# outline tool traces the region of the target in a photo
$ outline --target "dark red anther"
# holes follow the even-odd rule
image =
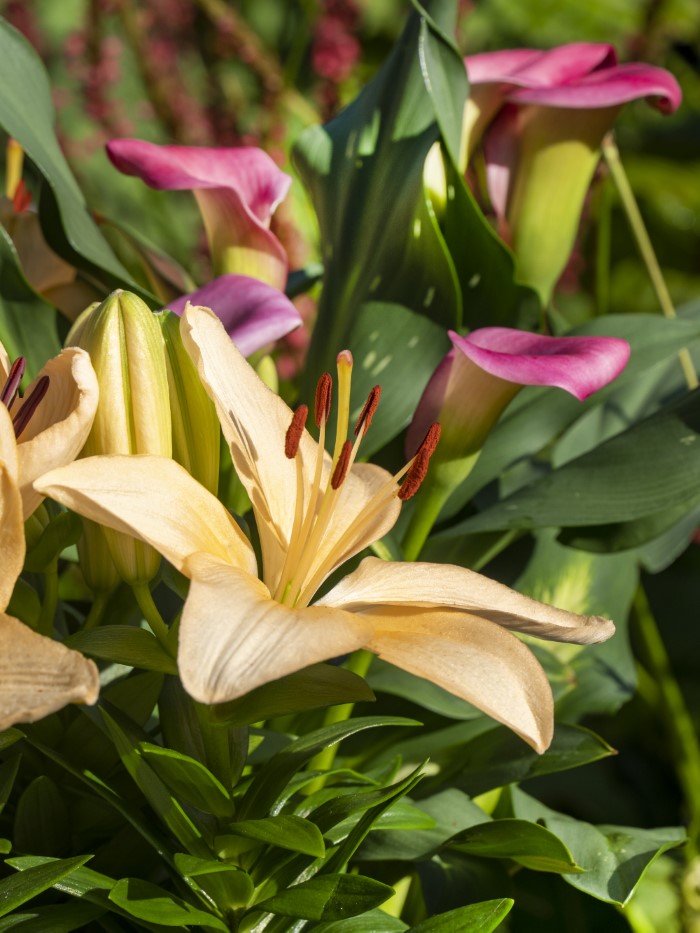
[[[426,453],[428,457],[431,457],[436,448],[441,435],[441,426],[439,422],[434,422],[429,428],[423,440],[419,446],[416,454]]]
[[[421,443],[398,493],[399,500],[406,501],[416,494],[426,476],[430,459],[436,448],[440,438],[441,428],[439,423],[435,422],[430,427]]]
[[[341,449],[338,460],[331,478],[331,485],[332,489],[337,490],[343,482],[347,474],[349,466],[352,449],[352,445],[350,441],[346,440]]]
[[[308,416],[308,406],[302,403],[295,411],[285,437],[285,456],[289,459],[294,459],[297,453],[302,435],[305,427]]]
[[[18,214],[23,213],[28,210],[31,204],[31,194],[28,190],[25,184],[24,179],[20,179],[12,199],[13,210]]]
[[[332,386],[332,377],[328,372],[324,372],[319,378],[316,389],[314,412],[315,424],[319,428],[322,420],[328,421],[331,406]]]
[[[378,405],[381,393],[381,386],[375,385],[371,390],[356,424],[354,431],[356,437],[362,429],[364,437],[370,426]]]
[[[23,400],[21,407],[16,415],[13,419],[13,426],[16,438],[20,437],[49,388],[49,377],[44,375],[36,382],[31,390]]]
[[[0,396],[0,401],[9,409],[18,392],[19,385],[26,369],[26,360],[22,357],[18,357],[13,363],[9,371],[8,376]]]

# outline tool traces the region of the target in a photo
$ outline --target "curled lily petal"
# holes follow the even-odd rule
[[[213,560],[207,555],[195,555],[188,563],[188,573],[193,580],[183,613],[179,636],[178,666],[185,689],[199,702],[218,703],[236,698],[261,685],[314,663],[350,652],[366,644],[372,633],[372,626],[360,617],[340,611],[313,607],[291,609],[274,601],[262,582],[228,565]]]
[[[20,484],[25,519],[33,513],[43,497],[33,488],[33,482],[41,475],[51,469],[72,461],[82,449],[92,426],[97,407],[99,390],[96,376],[87,353],[83,350],[71,347],[64,350],[44,366],[35,382],[25,393],[25,399],[30,395],[34,384],[45,375],[49,378],[49,388],[19,438],[18,449]]]
[[[465,64],[471,86],[476,86],[491,83],[503,85],[506,92],[510,86],[532,88],[549,86],[574,79],[597,68],[608,67],[616,64],[616,55],[613,47],[605,44],[581,43],[572,43],[548,50],[526,49],[503,50],[472,55],[465,58]]]
[[[529,649],[513,635],[486,619],[456,613],[402,609],[392,614],[368,615],[376,629],[368,648],[384,659],[413,674],[428,679],[473,704],[514,731],[541,754],[550,744],[553,730],[553,700],[548,680],[541,666]]]
[[[115,166],[125,174],[135,175],[154,188],[164,190],[192,190],[196,196],[204,221],[215,266],[218,272],[240,272],[253,275],[281,289],[286,282],[287,266],[286,254],[279,241],[268,229],[272,213],[288,191],[292,179],[279,169],[266,153],[253,147],[235,148],[214,148],[175,146],[161,146],[137,139],[114,139],[107,146],[108,156]]]
[[[97,699],[99,688],[99,674],[95,664],[80,654],[47,637],[41,636],[13,617],[0,612],[0,732],[17,722],[33,722],[71,703],[93,704]]]
[[[154,547],[180,571],[185,573],[188,558],[194,553],[203,551],[255,575],[257,567],[252,547],[237,524],[219,501],[172,459],[147,456],[88,457],[45,474],[36,485],[43,493],[91,520],[120,532],[135,536]]]
[[[13,428],[10,416],[4,405],[0,404],[0,568],[0,610],[6,607],[12,594],[15,583],[22,569],[25,555],[24,527],[21,496],[17,482],[18,470],[18,461]]]
[[[328,593],[318,601],[318,605],[371,614],[380,613],[385,608],[416,607],[454,610],[485,619],[502,627],[549,640],[588,644],[607,640],[614,632],[613,622],[601,617],[580,615],[550,606],[519,593],[504,585],[465,568],[447,564],[385,562],[369,556]]]
[[[302,318],[290,300],[280,291],[255,278],[242,275],[228,274],[217,278],[191,293],[169,302],[168,308],[178,315],[182,314],[188,302],[193,305],[211,308],[222,323],[226,331],[244,356],[249,356],[266,345],[281,338],[302,324]]]

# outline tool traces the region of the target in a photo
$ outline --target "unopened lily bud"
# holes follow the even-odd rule
[[[92,429],[81,455],[146,454],[170,457],[172,452],[171,421],[166,364],[162,333],[156,318],[141,298],[118,289],[98,305],[89,307],[78,319],[68,336],[66,343],[80,346],[89,353],[98,379],[100,399]],[[121,577],[129,584],[145,583],[156,574],[161,559],[154,550],[129,536],[105,529],[104,533],[115,565]]]
[[[168,310],[154,316],[160,325],[164,341],[172,425],[172,455],[190,474],[216,496],[218,486],[220,449],[220,427],[214,405],[206,392],[193,363],[185,349],[180,334],[180,318]]]

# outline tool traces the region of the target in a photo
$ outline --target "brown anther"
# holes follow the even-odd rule
[[[20,179],[13,196],[12,201],[13,210],[18,214],[26,212],[29,208],[31,204],[31,194],[28,190],[25,184],[24,179]]]
[[[295,458],[306,423],[308,416],[308,406],[302,403],[295,411],[285,437],[285,456],[290,460]]]
[[[434,422],[429,428],[424,438],[418,448],[416,454],[426,453],[428,457],[432,456],[438,444],[441,434],[441,426],[439,422]]]
[[[22,357],[18,357],[13,363],[10,368],[7,379],[0,395],[0,400],[9,410],[17,394],[20,383],[26,368],[26,360]]]
[[[26,427],[49,388],[49,377],[44,374],[36,383],[29,394],[23,400],[22,405],[17,414],[13,419],[13,426],[16,438],[19,438]]]
[[[347,474],[349,466],[352,449],[352,443],[347,439],[342,447],[334,470],[331,479],[331,485],[332,489],[337,490],[343,482]]]
[[[381,386],[377,385],[372,388],[370,392],[353,431],[356,437],[362,429],[364,437],[370,426],[381,396]]]
[[[314,412],[315,424],[319,428],[322,420],[328,421],[331,406],[332,386],[332,377],[328,372],[324,372],[319,378],[316,389]]]
[[[428,468],[430,456],[423,453],[418,453],[415,457],[398,492],[398,498],[405,501],[415,495],[425,478]]]

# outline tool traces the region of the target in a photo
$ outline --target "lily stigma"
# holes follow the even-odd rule
[[[349,440],[351,356],[339,353],[337,427],[332,457],[324,449],[330,408],[331,382],[328,374],[320,378],[313,410],[319,433],[318,444],[304,427],[309,413],[303,406],[294,414],[282,399],[265,386],[210,310],[189,306],[181,318],[181,338],[216,409],[238,475],[252,503],[262,552],[262,581],[252,545],[223,504],[171,459],[149,456],[105,456],[85,458],[40,477],[35,488],[92,520],[135,536],[152,545],[191,581],[179,628],[178,669],[185,689],[200,703],[222,703],[307,666],[365,648],[414,675],[427,678],[504,723],[540,752],[550,744],[553,728],[553,700],[546,674],[528,647],[507,629],[558,641],[589,643],[608,639],[615,629],[608,619],[583,616],[550,607],[465,568],[447,564],[389,561],[368,557],[312,604],[313,597],[334,570],[388,533],[398,518],[401,502],[418,489],[437,441],[438,428],[431,427],[414,457],[394,476],[379,466],[357,462],[358,448],[375,412],[380,393],[373,389],[357,422],[355,439]]]

